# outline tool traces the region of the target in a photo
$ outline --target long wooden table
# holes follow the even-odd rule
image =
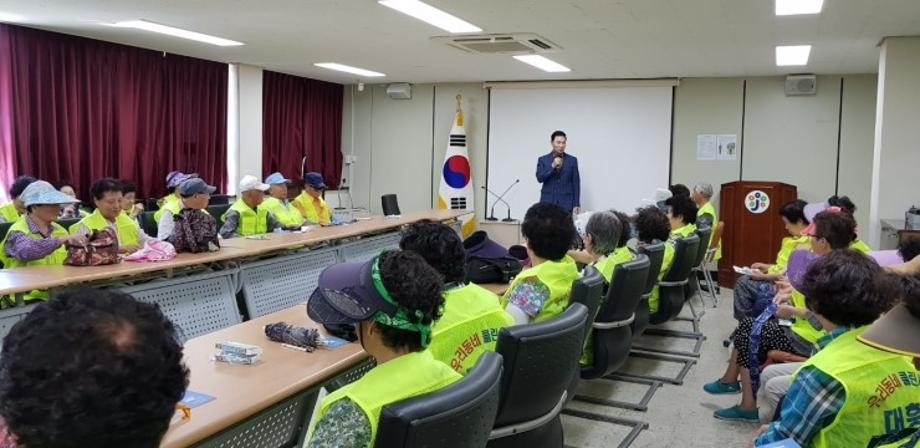
[[[218,252],[193,254],[187,253],[180,254],[174,259],[166,262],[144,263],[124,262],[114,265],[91,267],[57,266],[40,266],[0,270],[0,296],[22,293],[38,289],[48,289],[77,284],[135,276],[143,274],[158,273],[169,276],[173,271],[199,265],[263,255],[278,251],[326,243],[394,230],[404,225],[427,219],[438,221],[449,221],[472,212],[461,210],[433,210],[406,214],[396,219],[377,216],[346,225],[316,228],[304,233],[269,234],[267,240],[254,240],[243,238],[226,239],[221,242],[221,248]]]
[[[192,339],[185,344],[184,359],[191,372],[189,390],[213,396],[215,400],[192,409],[190,419],[182,419],[180,412],[174,417],[161,445],[166,448],[182,448],[192,446],[210,446],[229,439],[251,437],[278,437],[277,432],[262,435],[258,431],[279,431],[277,420],[285,418],[283,413],[272,417],[276,420],[276,425],[246,425],[249,421],[277,405],[299,395],[306,394],[301,402],[290,404],[302,407],[297,414],[300,426],[291,430],[300,439],[304,436],[317,391],[323,384],[369,358],[358,343],[351,343],[334,350],[318,349],[310,354],[284,347],[279,343],[269,341],[264,334],[264,325],[281,321],[296,325],[323,329],[307,317],[303,304]],[[260,363],[252,365],[237,365],[209,361],[210,356],[216,351],[215,343],[228,340],[258,345],[264,350]],[[252,446],[245,443],[234,446]]]

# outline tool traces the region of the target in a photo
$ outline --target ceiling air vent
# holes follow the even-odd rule
[[[495,34],[433,37],[432,40],[444,43],[453,47],[470,53],[481,54],[516,55],[542,53],[550,53],[562,50],[559,46],[543,37],[532,33],[514,33],[510,34]]]

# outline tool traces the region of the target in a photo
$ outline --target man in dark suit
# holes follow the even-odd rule
[[[552,149],[551,153],[539,157],[536,172],[537,181],[542,183],[540,202],[552,203],[560,206],[567,211],[577,214],[580,210],[580,180],[577,157],[565,153],[567,137],[563,131],[557,130],[551,134]]]

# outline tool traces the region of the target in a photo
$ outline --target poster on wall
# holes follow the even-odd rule
[[[699,134],[697,137],[697,160],[702,161],[733,161],[737,160],[737,134]]]
[[[716,137],[717,142],[718,160],[731,161],[737,160],[737,134],[721,134]]]

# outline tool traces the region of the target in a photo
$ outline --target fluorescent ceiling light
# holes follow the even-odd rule
[[[112,25],[116,27],[132,28],[169,35],[172,36],[206,43],[221,46],[240,46],[244,45],[243,43],[218,37],[196,32],[172,27],[143,20],[131,20],[118,22]]]
[[[807,65],[809,56],[810,55],[811,45],[796,45],[792,46],[776,46],[776,66],[800,66]]]
[[[337,63],[325,62],[327,63],[315,63],[314,65],[318,67],[345,72],[366,77],[380,77],[387,76],[383,73],[377,72],[360,68],[350,66]]]
[[[0,22],[21,22],[25,21],[25,17],[18,14],[0,11]]]
[[[570,69],[558,63],[540,55],[520,55],[518,56],[514,56],[515,59],[538,68],[547,72],[570,72]]]
[[[775,15],[779,16],[790,15],[817,14],[821,12],[824,0],[775,0]]]
[[[378,3],[428,23],[451,33],[470,33],[481,32],[482,29],[472,24],[418,0],[378,0]]]

